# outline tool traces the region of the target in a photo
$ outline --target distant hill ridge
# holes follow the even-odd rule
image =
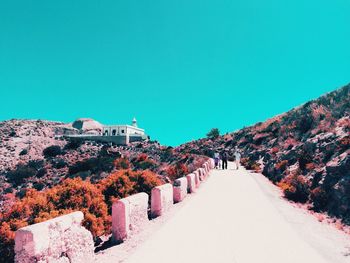
[[[214,139],[202,139],[179,146],[179,151],[205,154],[211,156],[213,152],[225,149],[232,155],[236,145],[243,154],[243,163],[247,168],[260,171],[267,177],[282,188],[287,198],[295,201],[310,203],[312,209],[328,212],[332,216],[340,217],[346,223],[350,225],[350,97],[350,84],[324,95],[266,121]]]

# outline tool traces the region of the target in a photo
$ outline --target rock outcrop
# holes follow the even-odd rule
[[[90,232],[80,225],[84,218],[84,217],[82,212],[75,212],[70,214],[58,217],[47,221],[22,228],[16,232],[15,241],[15,263],[27,263],[38,262],[42,263],[46,262],[55,263],[85,263],[92,262],[94,258],[94,245],[92,236]]]
[[[97,121],[94,120],[89,118],[79,118],[72,123],[72,127],[79,130],[80,132],[85,133],[101,133],[102,131],[103,125]]]

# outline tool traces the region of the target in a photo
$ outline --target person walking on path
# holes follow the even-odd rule
[[[221,153],[222,167],[223,171],[225,169],[227,169],[228,159],[228,155],[226,151],[225,150]]]
[[[236,169],[238,170],[240,166],[240,163],[241,155],[237,148],[236,147],[234,155],[235,159]]]
[[[219,166],[220,156],[218,152],[215,152],[214,155],[215,169],[218,169]]]

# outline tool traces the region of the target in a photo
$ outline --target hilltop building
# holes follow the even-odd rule
[[[144,129],[139,128],[137,125],[137,120],[134,118],[132,121],[131,125],[102,125],[102,130],[98,134],[94,134],[83,132],[83,134],[75,135],[66,135],[65,137],[70,138],[68,139],[87,140],[111,143],[118,145],[127,145],[132,142],[139,141],[147,140],[148,136],[145,133]]]
[[[109,125],[103,126],[102,131],[102,135],[105,136],[110,136],[129,135],[134,136],[138,135],[141,136],[145,134],[144,129],[141,129],[137,127],[137,122],[135,118],[132,121],[132,125]]]

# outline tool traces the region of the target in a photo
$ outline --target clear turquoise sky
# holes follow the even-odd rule
[[[231,131],[266,119],[350,82],[350,0],[287,0],[235,0],[227,1],[185,0],[167,1],[161,0],[143,1],[117,0],[95,1],[85,0],[33,1],[0,0],[0,120],[20,118],[58,120],[69,122],[79,117],[91,117],[105,124],[129,123],[134,115],[151,136],[164,144],[175,145],[204,136],[210,128],[217,127],[223,132]]]

